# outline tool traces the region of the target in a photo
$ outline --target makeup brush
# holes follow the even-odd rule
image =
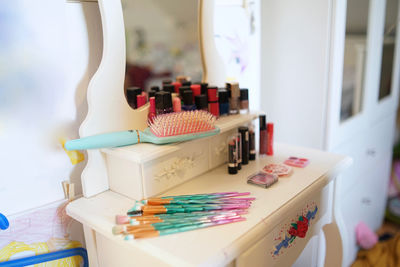
[[[223,220],[241,218],[241,215],[225,215],[221,216],[212,216],[193,218],[189,218],[177,220],[170,220],[163,222],[158,222],[145,224],[133,225],[117,225],[113,227],[112,231],[114,235],[130,232],[137,231],[135,232],[146,230],[159,230],[173,228],[177,228],[185,226],[198,224],[208,222],[214,222]]]
[[[165,220],[185,218],[205,216],[218,215],[239,215],[248,214],[247,210],[239,209],[232,209],[234,210],[219,211],[221,210],[214,211],[210,211],[196,212],[188,213],[166,214],[149,215],[143,216],[139,216],[117,215],[116,218],[116,223],[119,224],[129,224],[127,223],[135,224],[138,222],[144,221],[159,220]]]
[[[165,235],[173,234],[181,232],[189,231],[198,229],[203,228],[215,226],[225,224],[243,221],[246,220],[243,216],[239,218],[235,219],[229,219],[212,222],[203,223],[195,225],[186,226],[178,228],[173,228],[161,230],[150,230],[137,233],[131,233],[125,236],[124,240],[130,240],[143,238],[147,238]]]
[[[211,205],[175,205],[153,206],[145,206],[137,207],[136,210],[130,211],[129,210],[128,214],[134,213],[132,214],[138,214],[142,213],[144,215],[156,214],[169,213],[184,213],[200,211],[215,210],[219,210],[242,209],[246,209],[250,207],[250,204],[246,203],[242,204],[233,204]]]
[[[141,143],[165,144],[185,141],[214,135],[219,133],[220,129],[215,126],[216,117],[207,111],[197,110],[174,113],[171,113],[159,115],[153,118],[153,122],[149,122],[149,127],[143,131],[135,130],[130,130],[117,132],[113,132],[84,137],[80,139],[70,140],[65,143],[65,150],[77,150],[116,147],[131,145]]]

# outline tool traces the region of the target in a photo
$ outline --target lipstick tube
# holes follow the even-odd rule
[[[268,139],[267,154],[268,155],[272,156],[274,152],[273,151],[273,135],[274,127],[273,123],[268,123],[267,126]]]
[[[241,161],[243,165],[247,165],[249,161],[249,134],[248,127],[239,127],[239,130],[238,130],[241,136],[241,141],[242,147],[241,145],[242,151],[242,158],[241,156],[242,161]]]
[[[238,136],[234,135],[228,138],[228,173],[231,174],[237,174],[238,170],[237,169],[237,158],[238,152],[237,137]]]
[[[255,160],[256,158],[256,150],[255,145],[256,147],[255,140],[255,136],[254,125],[252,124],[250,124],[249,129],[249,160]]]
[[[260,155],[265,155],[267,154],[268,142],[267,138],[268,138],[267,130],[266,125],[266,115],[260,115],[259,118],[260,140],[260,144],[259,142],[260,147],[259,151]]]
[[[241,133],[236,133],[237,144],[238,148],[237,153],[237,170],[241,170],[242,166],[242,137]]]

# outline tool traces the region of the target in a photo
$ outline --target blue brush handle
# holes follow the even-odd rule
[[[128,131],[112,132],[85,137],[78,139],[67,141],[65,144],[65,150],[81,150],[103,148],[124,146],[136,144],[138,143],[138,138],[136,130],[130,130]]]

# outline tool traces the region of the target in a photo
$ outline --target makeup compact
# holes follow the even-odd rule
[[[284,163],[287,165],[295,167],[303,168],[307,166],[309,164],[309,160],[305,158],[291,157],[289,157]]]
[[[264,188],[268,188],[269,187],[278,181],[278,175],[274,174],[271,174],[263,172],[258,172],[248,177],[247,182],[247,183],[259,186]]]

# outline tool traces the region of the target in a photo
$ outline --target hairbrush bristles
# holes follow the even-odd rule
[[[153,122],[149,122],[149,126],[151,131],[155,136],[160,137],[164,137],[181,135],[195,133],[204,132],[209,131],[215,129],[215,125],[216,117],[210,113],[206,111],[200,110],[195,110],[193,111],[186,111],[175,113],[171,113],[159,115],[153,118]]]

